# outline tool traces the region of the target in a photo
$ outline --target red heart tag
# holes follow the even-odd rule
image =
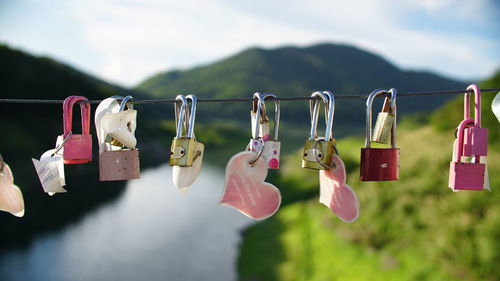
[[[353,189],[345,183],[346,177],[345,165],[338,155],[332,155],[332,163],[335,163],[335,167],[328,170],[321,170],[319,174],[320,176],[320,199],[319,201],[328,207],[336,214],[338,218],[345,222],[354,222],[358,218],[360,210],[358,199]]]
[[[240,152],[231,158],[226,167],[225,182],[225,186],[222,198],[219,203],[234,208],[250,218],[259,220],[267,218],[273,215],[278,209],[281,203],[281,196],[280,192],[274,185],[264,182],[268,169],[266,165],[266,161],[261,156],[251,167],[249,163],[256,157],[256,152]]]

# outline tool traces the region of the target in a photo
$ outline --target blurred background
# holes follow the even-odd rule
[[[56,137],[62,133],[62,106],[58,104],[0,104],[0,149],[25,197],[26,213],[22,219],[0,212],[0,280],[235,280],[256,281],[289,280],[500,280],[500,197],[498,193],[500,165],[499,122],[490,110],[495,91],[482,93],[482,125],[489,129],[488,166],[492,191],[452,193],[448,188],[448,172],[455,127],[463,118],[463,96],[401,97],[398,101],[398,146],[401,150],[400,181],[372,183],[359,181],[359,154],[364,142],[365,100],[343,99],[336,102],[334,134],[348,171],[348,183],[357,192],[361,205],[361,217],[351,225],[343,222],[318,202],[318,172],[301,169],[301,148],[309,133],[309,104],[304,101],[282,101],[280,136],[282,147],[280,169],[270,171],[267,180],[282,190],[282,208],[268,220],[256,222],[231,209],[218,204],[224,185],[224,167],[231,156],[244,149],[251,136],[249,114],[251,103],[199,103],[195,130],[197,138],[207,146],[201,175],[186,194],[181,194],[171,182],[171,169],[167,164],[170,145],[175,131],[173,104],[139,104],[137,136],[142,168],[141,179],[128,182],[98,182],[98,149],[94,146],[94,161],[84,165],[65,165],[68,192],[50,197],[42,190],[31,161],[55,146]],[[316,90],[329,90],[338,95],[368,94],[376,88],[395,88],[400,92],[465,89],[472,82],[484,88],[500,88],[500,3],[494,0],[392,1],[255,1],[244,3],[233,1],[88,0],[82,1],[1,0],[0,5],[0,98],[63,99],[72,94],[100,100],[116,94],[131,95],[136,99],[174,98],[178,94],[194,94],[201,98],[251,97],[254,92],[272,92],[281,97],[307,96]]]

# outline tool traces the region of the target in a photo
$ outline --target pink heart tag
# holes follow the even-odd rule
[[[328,170],[322,170],[319,172],[320,178],[320,199],[319,201],[328,207],[336,214],[338,218],[345,222],[354,222],[358,218],[360,210],[358,199],[353,189],[345,183],[346,177],[345,165],[338,155],[332,155],[332,163],[335,163],[335,167]]]
[[[21,191],[13,182],[13,176],[10,167],[5,163],[3,163],[3,169],[0,173],[0,210],[9,212],[15,216],[20,217],[24,216],[24,203],[23,196]]]
[[[226,166],[225,183],[224,191],[221,199],[219,203],[234,208],[250,218],[259,220],[267,218],[273,215],[278,209],[281,203],[281,196],[280,192],[274,185],[264,182],[267,175],[267,169],[266,162],[262,156],[255,162],[253,167],[248,164],[256,157],[256,152],[248,152],[244,151],[237,154],[232,157]]]

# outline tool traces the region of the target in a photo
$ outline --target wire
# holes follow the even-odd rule
[[[445,95],[472,93],[474,90],[445,90],[441,91],[428,91],[399,93],[397,93],[398,98],[408,96],[422,96]],[[34,104],[62,104],[64,100],[33,99],[0,99],[0,103]],[[198,99],[197,102],[223,103],[226,102],[249,102],[253,101],[253,98],[213,98],[209,99]],[[131,103],[138,104],[152,104],[171,103],[175,103],[176,99],[156,99],[152,100],[135,100]],[[366,94],[358,94],[354,95],[335,95],[335,99],[365,99],[370,95]],[[315,99],[309,96],[305,96],[303,97],[278,97],[277,99],[281,101],[294,101]],[[493,92],[500,91],[500,88],[493,88],[489,89],[480,89],[481,92]],[[88,101],[79,101],[85,103],[98,104],[103,100],[90,100]]]

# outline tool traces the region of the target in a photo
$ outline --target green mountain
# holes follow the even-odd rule
[[[398,146],[401,150],[400,169],[400,180],[392,182],[359,182],[360,149],[363,145],[363,139],[354,137],[339,140],[338,145],[347,168],[348,175],[347,182],[357,192],[361,205],[361,215],[359,220],[351,224],[343,223],[334,216],[329,209],[319,203],[317,196],[319,190],[317,172],[300,168],[301,151],[289,157],[280,170],[280,178],[277,185],[282,191],[284,205],[273,217],[248,228],[244,232],[238,263],[239,280],[274,280],[278,281],[291,280],[371,280],[500,280],[500,273],[497,262],[500,258],[500,195],[497,189],[500,185],[500,144],[496,141],[500,135],[500,124],[491,111],[491,102],[496,93],[482,94],[482,126],[489,128],[489,142],[488,163],[492,192],[462,191],[454,194],[448,187],[448,174],[455,128],[463,118],[463,97],[457,97],[423,120],[403,119],[398,129]],[[482,88],[500,88],[500,70],[493,78],[481,84]]]
[[[56,137],[63,133],[62,120],[62,104],[15,104],[1,103],[0,108],[1,112],[0,127],[2,131],[0,139],[0,152],[7,163],[11,166],[16,183],[23,191],[26,209],[25,217],[17,218],[1,211],[0,222],[2,228],[0,235],[0,248],[12,245],[16,243],[29,241],[29,238],[41,232],[58,228],[67,223],[71,222],[104,202],[109,202],[120,194],[124,186],[123,182],[106,183],[98,182],[98,157],[95,144],[95,129],[90,130],[94,137],[94,154],[92,163],[83,165],[65,165],[68,192],[50,197],[44,193],[30,158],[39,158],[46,150],[54,148]],[[63,99],[70,95],[82,95],[92,99],[100,99],[118,94],[127,95],[130,91],[104,82],[49,58],[36,57],[0,44],[0,98],[46,99]],[[79,109],[75,107],[74,133],[81,131]],[[91,121],[93,129],[93,117]]]
[[[345,45],[321,44],[305,48],[287,47],[273,49],[251,48],[221,61],[187,70],[176,70],[158,74],[144,81],[135,88],[150,93],[156,97],[172,97],[181,93],[192,93],[204,98],[250,97],[257,91],[263,92],[270,91],[280,96],[306,96],[317,90],[330,90],[338,94],[367,94],[376,88],[395,88],[402,92],[424,90],[461,89],[467,85],[461,82],[427,72],[403,71],[381,57],[354,47]],[[364,113],[365,109],[363,100],[337,100],[335,136],[343,136],[349,134],[362,134],[364,126]],[[248,104],[240,103],[214,104],[199,106],[200,122],[207,122],[214,119],[237,120],[246,125],[248,124]],[[303,101],[282,102],[282,119],[286,128],[301,125],[301,131],[309,122],[308,103]],[[446,96],[437,96],[424,100],[409,97],[398,100],[398,108],[402,114],[420,111],[431,111],[450,98]],[[286,126],[293,123],[295,126]],[[303,134],[300,139],[305,139]]]

